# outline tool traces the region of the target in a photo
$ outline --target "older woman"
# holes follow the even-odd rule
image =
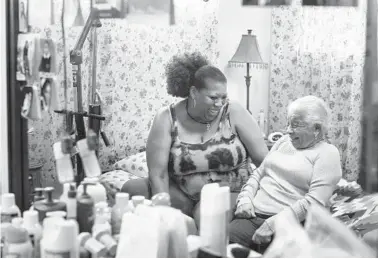
[[[153,195],[162,192],[166,192],[170,194],[172,206],[181,210],[188,216],[193,216],[198,227],[200,191],[205,184],[216,182],[222,185],[230,186],[231,191],[240,191],[243,182],[242,175],[246,176],[245,183],[252,172],[248,158],[251,157],[255,165],[260,165],[268,151],[258,126],[251,114],[243,107],[237,103],[227,101],[227,81],[225,76],[218,68],[211,66],[205,58],[198,53],[173,57],[166,69],[168,93],[175,97],[180,97],[184,99],[161,109],[154,118],[147,142],[147,162],[149,170],[148,180],[142,179],[128,181],[121,190],[132,195],[143,195],[149,198]]]
[[[281,138],[272,148],[258,170],[256,169],[238,196],[234,220],[230,224],[230,242],[237,243],[254,248],[254,244],[269,243],[274,232],[274,221],[288,212],[294,214],[299,222],[304,222],[309,204],[315,203],[326,206],[342,175],[339,152],[337,148],[326,141],[328,113],[324,101],[314,96],[306,96],[291,103],[288,109],[288,134]]]

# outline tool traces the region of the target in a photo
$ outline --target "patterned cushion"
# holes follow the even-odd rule
[[[102,174],[99,178],[99,179],[102,184],[105,188],[107,193],[107,197],[109,205],[111,206],[114,204],[115,196],[116,193],[121,191],[122,186],[128,181],[134,179],[139,179],[140,177],[134,175],[128,172],[121,170],[115,170]]]
[[[126,171],[133,174],[133,175],[144,178],[148,176],[148,170],[146,158],[146,152],[141,152],[134,155],[132,155],[123,159],[114,164],[114,169],[118,169]]]

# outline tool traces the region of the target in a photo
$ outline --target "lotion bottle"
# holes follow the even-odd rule
[[[39,217],[39,221],[42,222],[46,216],[46,213],[53,211],[66,211],[66,204],[57,200],[52,199],[52,193],[55,189],[52,187],[47,187],[44,189],[45,193],[45,199],[34,203],[34,208],[37,212],[38,210]]]

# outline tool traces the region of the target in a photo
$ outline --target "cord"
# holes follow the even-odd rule
[[[67,75],[66,52],[66,48],[65,29],[64,23],[65,21],[64,17],[65,15],[65,0],[63,0],[62,3],[61,23],[62,34],[63,46],[63,77],[64,97],[64,110],[67,111],[68,109],[68,97],[67,90],[68,92],[67,85]],[[66,132],[67,130],[68,123],[67,118],[67,114],[64,118],[64,124],[66,127]]]

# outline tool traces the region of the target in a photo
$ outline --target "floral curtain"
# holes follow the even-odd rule
[[[269,128],[271,132],[284,129],[286,124],[286,108],[291,101],[306,95],[314,95],[322,98],[328,103],[330,110],[329,135],[330,141],[338,147],[341,157],[344,177],[349,180],[354,180],[358,179],[361,148],[362,82],[365,45],[365,25],[366,13],[364,7],[354,8],[304,8],[300,7],[290,8],[278,8],[273,10],[272,19],[272,45],[271,70]]]

